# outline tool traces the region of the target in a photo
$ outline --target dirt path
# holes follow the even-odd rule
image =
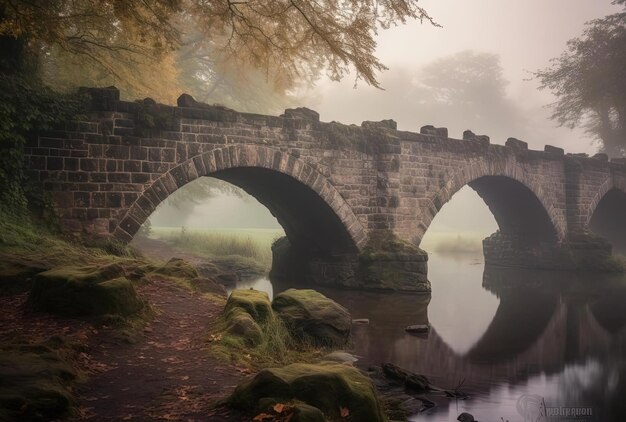
[[[91,358],[106,369],[101,373],[91,376],[89,380],[78,392],[80,405],[83,415],[82,420],[106,421],[119,420],[143,421],[150,420],[201,421],[234,421],[243,419],[225,409],[216,411],[212,409],[217,399],[228,394],[244,374],[210,356],[205,338],[211,325],[221,310],[221,306],[215,304],[199,295],[162,280],[156,280],[151,284],[141,287],[139,292],[150,302],[157,312],[155,319],[147,326],[138,342],[134,344],[115,339],[108,335],[97,335],[91,346]]]

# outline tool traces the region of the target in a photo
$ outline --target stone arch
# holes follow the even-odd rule
[[[586,208],[584,216],[584,220],[585,228],[588,228],[591,220],[599,204],[611,190],[617,190],[626,193],[626,180],[622,179],[616,179],[612,176],[610,176],[602,183],[592,199]]]
[[[612,245],[613,250],[621,253],[626,252],[626,225],[624,225],[626,213],[626,180],[610,177],[605,181],[589,204],[584,215],[584,228],[606,239]]]
[[[471,186],[488,205],[501,229],[505,223],[507,218],[506,212],[497,212],[498,205],[494,195],[490,198],[485,191],[490,181],[496,182],[504,188],[510,188],[527,200],[529,209],[543,220],[543,227],[549,231],[550,235],[554,234],[554,240],[559,241],[565,239],[567,232],[565,222],[565,218],[561,216],[540,183],[534,181],[512,156],[506,156],[498,159],[492,157],[476,159],[461,167],[449,176],[446,182],[431,198],[426,206],[420,208],[420,226],[418,232],[418,242],[422,239],[432,221],[444,205],[462,188],[467,185]]]
[[[262,183],[276,181],[282,184],[273,191],[281,188],[298,189],[297,194],[305,197],[313,205],[327,214],[328,222],[333,225],[333,238],[328,242],[337,241],[346,249],[360,250],[367,239],[363,227],[345,200],[327,178],[311,165],[289,153],[265,146],[235,144],[225,147],[216,148],[193,157],[172,168],[151,184],[138,198],[123,217],[113,233],[116,238],[126,242],[130,241],[141,226],[161,202],[182,186],[200,177],[206,176],[217,177],[235,184],[247,191],[268,207],[281,223],[281,213],[296,213],[298,205],[289,202],[297,202],[295,198],[283,198],[280,206],[274,207],[257,194],[263,190]],[[309,218],[308,223],[320,226],[315,228],[324,231],[324,227]],[[289,229],[283,225],[289,237]],[[302,210],[303,214],[308,210]]]

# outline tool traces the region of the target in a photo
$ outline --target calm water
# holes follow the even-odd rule
[[[388,294],[316,288],[351,310],[353,318],[369,318],[370,325],[355,325],[353,329],[353,352],[362,357],[362,365],[390,362],[429,377],[432,383],[444,388],[452,388],[462,383],[462,389],[471,395],[467,401],[428,396],[438,404],[433,410],[414,416],[415,421],[455,421],[461,412],[469,412],[481,421],[567,420],[586,421],[626,421],[626,278],[622,276],[603,276],[595,274],[565,274],[554,272],[485,268],[481,256],[446,256],[431,254],[429,265],[429,278],[432,284],[432,295]],[[539,416],[542,402],[550,413],[561,407],[578,407],[583,412],[591,412],[593,417],[561,418]],[[239,285],[243,288],[253,287],[273,294],[291,286],[274,285],[266,278]],[[416,337],[403,332],[406,325],[427,324],[431,326],[428,337]]]

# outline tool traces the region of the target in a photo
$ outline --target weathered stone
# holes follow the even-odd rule
[[[518,150],[522,151],[528,149],[528,143],[525,142],[515,138],[509,137],[505,143],[505,146]]]
[[[376,121],[363,121],[361,125],[362,127],[367,128],[382,128],[394,130],[397,130],[397,122],[391,119],[386,119],[388,120]]]
[[[74,370],[60,358],[56,352],[44,344],[13,344],[9,346],[5,344],[0,352],[0,401],[0,420],[7,421],[37,421],[60,420],[70,415],[71,409],[75,404],[71,392],[70,384],[77,376]]]
[[[158,274],[166,276],[179,278],[187,280],[191,280],[198,279],[199,275],[197,269],[190,263],[182,259],[178,258],[171,258],[168,262],[154,271],[157,275]]]
[[[405,387],[414,390],[421,392],[425,392],[433,389],[428,379],[424,376],[407,371],[391,363],[382,364],[383,373],[390,378],[394,380],[403,382]]]
[[[247,290],[239,289],[232,292],[227,301],[224,312],[226,314],[237,308],[241,309],[250,315],[257,323],[264,323],[273,317],[272,305],[266,292],[250,289]]]
[[[333,420],[341,420],[341,409],[347,409],[352,419],[356,421],[381,422],[387,420],[377,398],[375,389],[368,377],[355,368],[345,365],[332,363],[310,364],[295,363],[281,368],[265,369],[249,380],[239,385],[228,400],[230,406],[251,411],[257,409],[260,400],[266,398],[273,398],[280,401],[298,400],[316,408],[323,412],[326,418]]]
[[[226,327],[226,333],[232,336],[240,337],[247,345],[254,346],[260,344],[263,339],[263,333],[261,328],[252,316],[242,308],[236,307],[226,312],[224,316]]]
[[[547,153],[559,155],[564,155],[564,151],[562,148],[556,147],[549,145],[545,145],[544,150]]]
[[[90,267],[59,267],[40,273],[35,277],[28,301],[35,310],[70,316],[115,314],[124,316],[135,314],[144,308],[144,303],[138,296],[131,282],[123,277],[124,271],[122,267],[116,264],[98,268]]]
[[[446,138],[448,137],[448,132],[447,128],[435,128],[435,127],[431,125],[421,126],[420,133],[423,134],[435,136]]]
[[[611,190],[626,192],[626,166],[619,159],[606,163],[604,155],[589,159],[585,154],[563,155],[563,149],[546,146],[545,152],[529,151],[526,143],[512,138],[505,145],[490,145],[488,137],[465,131],[463,141],[448,138],[447,129],[425,126],[417,133],[398,131],[392,120],[358,126],[319,122],[319,114],[303,108],[286,110],[282,118],[235,112],[224,107],[199,103],[188,95],[182,95],[176,108],[147,100],[141,103],[121,101],[116,87],[100,89],[83,89],[94,99],[88,120],[67,123],[63,129],[44,132],[30,138],[25,149],[27,172],[47,192],[53,193],[56,211],[63,228],[76,234],[87,233],[129,241],[157,204],[183,185],[203,175],[216,174],[245,188],[269,208],[284,226],[295,247],[306,255],[307,281],[351,287],[367,287],[358,276],[360,263],[355,261],[375,232],[387,229],[406,242],[418,245],[437,213],[459,189],[470,183],[487,202],[504,232],[519,235],[538,229],[555,233],[548,246],[533,245],[534,250],[569,250],[568,241],[575,233],[589,231],[596,208]],[[167,116],[167,128],[154,137],[141,137],[134,133],[139,126],[137,110],[144,104]],[[519,200],[493,193],[521,192],[523,187],[530,193]],[[616,243],[617,224],[600,233]],[[393,268],[393,260],[386,260],[380,267]],[[426,276],[424,263],[418,282]],[[548,259],[541,259],[542,265],[549,267]],[[562,267],[557,261],[551,268]],[[531,262],[523,258],[518,264]],[[417,269],[403,268],[406,273]]]
[[[316,111],[309,109],[305,107],[298,107],[300,108],[286,109],[283,116],[288,118],[310,120],[315,122],[319,122],[320,116]]]
[[[359,259],[359,274],[365,286],[373,289],[392,290],[403,290],[419,292],[430,292],[430,284],[427,278],[427,263],[428,255],[422,250],[396,237],[388,231],[381,231],[371,236]]]
[[[466,412],[464,412],[458,416],[457,421],[462,422],[473,422],[475,421],[474,416]]]
[[[470,140],[475,138],[477,136],[470,130],[465,130],[463,133],[463,139],[466,140]]]
[[[547,269],[555,269],[569,271],[577,270],[582,271],[620,272],[624,269],[622,264],[611,255],[611,245],[602,238],[588,234],[578,234],[571,237],[561,245],[545,244],[538,246],[521,236],[497,232],[483,240],[483,247],[486,264],[496,266]]]
[[[609,158],[607,154],[603,153],[596,153],[592,158],[605,162],[608,162],[609,160]]]
[[[340,346],[345,344],[349,338],[351,326],[351,317],[348,311],[342,306],[318,292],[310,289],[290,289],[277,295],[272,302],[272,308],[285,323],[295,337],[307,342],[322,346]]]

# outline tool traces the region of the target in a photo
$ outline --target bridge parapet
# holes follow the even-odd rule
[[[419,133],[398,130],[395,121],[363,122],[360,126],[320,121],[319,114],[306,108],[287,109],[281,117],[238,112],[224,107],[199,103],[187,95],[180,96],[177,107],[159,104],[149,99],[135,102],[121,101],[118,90],[112,88],[84,89],[92,98],[92,115],[86,122],[69,122],[63,127],[29,140],[25,150],[28,161],[29,175],[53,195],[61,222],[70,231],[130,239],[143,220],[137,216],[153,209],[164,199],[146,196],[163,178],[185,169],[192,174],[227,178],[254,193],[289,229],[293,238],[320,238],[297,221],[306,213],[290,206],[289,201],[298,193],[288,180],[313,193],[301,207],[328,211],[328,221],[340,221],[339,231],[347,233],[358,250],[362,250],[373,233],[388,232],[407,242],[418,245],[435,216],[460,188],[469,185],[487,202],[504,234],[514,239],[522,235],[559,245],[588,230],[589,221],[599,201],[612,189],[626,189],[626,164],[623,159],[609,161],[602,154],[591,157],[565,154],[561,148],[546,146],[544,151],[529,150],[527,143],[510,137],[504,145],[492,144],[488,136],[465,131],[462,139],[450,138],[447,129],[424,126]],[[285,177],[285,193],[260,189],[255,181],[263,178],[249,168],[263,169]],[[133,210],[142,203],[142,212]]]

